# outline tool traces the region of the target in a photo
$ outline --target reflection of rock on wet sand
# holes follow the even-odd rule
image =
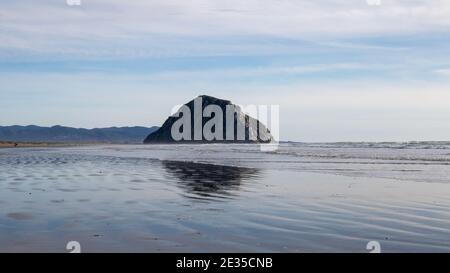
[[[226,166],[188,162],[167,161],[163,161],[163,166],[167,173],[177,179],[179,183],[178,185],[189,194],[194,194],[203,197],[210,197],[225,198],[233,193],[230,192],[239,190],[239,188],[242,182],[259,177],[259,170],[257,169]]]

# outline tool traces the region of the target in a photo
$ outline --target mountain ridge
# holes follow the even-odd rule
[[[0,140],[5,141],[30,142],[45,142],[68,143],[108,143],[127,144],[142,143],[142,140],[149,134],[157,130],[157,126],[149,127],[138,126],[95,128],[91,129],[70,127],[58,125],[47,127],[32,125],[20,126],[22,125],[14,125],[10,126],[0,126]]]

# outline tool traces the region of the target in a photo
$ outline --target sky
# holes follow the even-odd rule
[[[87,128],[117,126],[160,126],[175,105],[183,104],[201,94],[216,96],[243,105],[280,105],[280,139],[285,140],[315,142],[330,141],[391,141],[450,140],[450,1],[446,0],[283,0],[190,0],[81,0],[81,5],[68,5],[66,0],[14,1],[0,0],[0,125],[61,125]]]

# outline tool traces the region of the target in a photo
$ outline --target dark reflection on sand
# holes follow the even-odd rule
[[[7,216],[12,219],[17,220],[31,220],[33,217],[33,215],[29,213],[21,212],[17,212],[13,213],[8,213]]]
[[[190,162],[168,161],[162,161],[163,167],[169,176],[176,179],[178,183],[177,185],[189,194],[185,196],[195,199],[199,197],[229,198],[234,195],[239,190],[242,183],[259,178],[261,174],[259,170],[254,168],[244,168],[238,167],[196,163]]]

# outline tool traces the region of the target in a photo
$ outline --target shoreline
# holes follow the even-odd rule
[[[4,141],[0,141],[0,149],[13,148],[43,148],[72,147],[85,146],[98,145],[107,144],[105,143],[71,143],[39,142],[24,142]]]

